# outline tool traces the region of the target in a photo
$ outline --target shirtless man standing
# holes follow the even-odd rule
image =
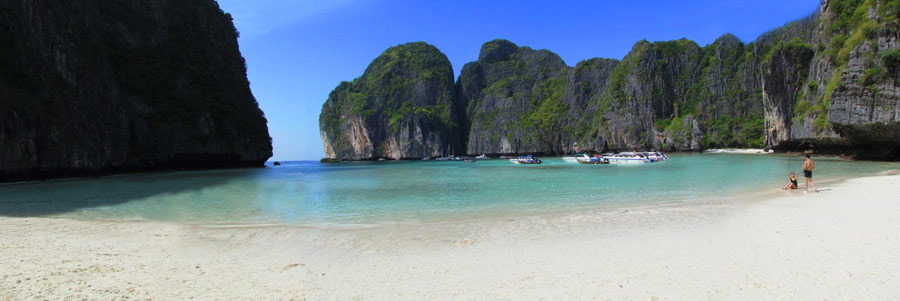
[[[808,187],[811,183],[814,188],[814,192],[818,192],[817,188],[812,180],[812,172],[815,167],[815,163],[811,159],[809,154],[805,155],[806,160],[803,166],[803,169],[805,181],[805,189],[808,193]]]

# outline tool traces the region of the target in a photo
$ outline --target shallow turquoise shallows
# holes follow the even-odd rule
[[[629,166],[572,164],[557,158],[545,158],[542,165],[514,165],[505,160],[481,160],[475,163],[434,161],[368,162],[325,164],[314,162],[287,162],[280,166],[254,169],[152,173],[99,178],[33,183],[0,185],[0,216],[55,216],[80,219],[127,220],[152,220],[199,224],[248,224],[271,223],[336,225],[453,220],[505,214],[524,214],[610,207],[634,206],[660,203],[720,200],[763,190],[774,191],[786,184],[789,171],[796,171],[802,178],[800,157],[726,154],[685,154],[671,156],[667,162]],[[858,162],[818,157],[814,178],[818,181],[873,174],[900,168],[900,163]]]

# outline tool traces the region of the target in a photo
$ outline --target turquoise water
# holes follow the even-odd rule
[[[53,216],[82,219],[127,220],[152,220],[204,224],[242,224],[275,223],[326,225],[432,221],[461,219],[505,213],[524,214],[589,208],[633,206],[665,202],[684,202],[727,199],[731,196],[763,190],[776,190],[785,184],[790,170],[800,173],[801,157],[725,154],[675,154],[667,162],[632,166],[571,164],[557,158],[545,158],[542,165],[514,165],[505,160],[481,160],[475,163],[432,161],[366,162],[323,164],[316,162],[286,162],[282,166],[253,169],[151,173],[100,178],[17,184],[0,185],[0,216]],[[815,177],[818,181],[872,174],[884,171],[900,169],[900,163],[858,162],[818,157]]]

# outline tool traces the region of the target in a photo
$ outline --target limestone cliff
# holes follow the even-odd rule
[[[837,1],[823,1],[813,26],[808,26],[808,34],[801,38],[808,43],[800,53],[788,43],[776,47],[771,56],[775,61],[762,67],[766,71],[787,70],[795,75],[783,79],[781,85],[790,89],[771,93],[775,101],[767,104],[776,105],[780,110],[767,110],[767,123],[767,144],[775,149],[786,150],[811,150],[822,153],[844,154],[861,158],[890,159],[900,158],[900,102],[898,98],[898,77],[896,67],[900,61],[900,46],[898,42],[900,27],[900,5],[895,1],[866,1],[841,0]],[[763,79],[774,83],[775,79]]]
[[[249,89],[244,62],[238,49],[237,34],[229,15],[222,12],[213,0],[163,0],[157,1],[115,0],[65,1],[10,0],[0,2],[0,149],[0,181],[164,168],[245,166],[260,165],[272,155],[272,149],[265,119]]]
[[[821,82],[827,82],[821,98],[827,105],[827,117],[818,119],[817,126],[827,122],[842,138],[845,145],[843,153],[851,152],[861,158],[900,158],[900,40],[900,4],[896,1],[867,1],[854,7],[843,1],[823,2],[822,10],[829,24],[822,31],[823,40],[828,40],[829,66],[835,71],[831,78]]]
[[[464,67],[459,80],[461,102],[467,106],[466,115],[470,121],[468,135],[467,153],[474,154],[545,153],[561,153],[563,126],[559,120],[569,112],[569,105],[563,101],[567,79],[567,67],[559,56],[546,50],[536,50],[526,47],[520,47],[506,40],[494,40],[483,45],[477,62],[471,63]]]
[[[619,62],[617,60],[596,58],[579,62],[574,68],[570,68],[563,102],[570,108],[563,117],[561,123],[564,133],[561,148],[564,153],[570,153],[588,150],[604,150],[608,148],[607,141],[603,136],[590,134],[597,133],[595,128],[596,114],[600,109],[601,104],[599,99],[603,91],[607,89],[609,78]]]
[[[536,50],[504,40],[489,41],[482,46],[478,60],[465,65],[456,83],[458,121],[455,129],[469,154],[557,154],[591,150],[597,151],[643,149],[686,150],[727,147],[771,148],[782,151],[809,151],[849,155],[862,158],[900,159],[900,58],[900,5],[897,1],[877,0],[831,0],[822,2],[820,9],[809,16],[766,33],[746,44],[728,33],[705,47],[685,39],[659,42],[639,41],[622,61],[594,58],[569,67],[558,55],[546,50]],[[333,147],[326,141],[326,151],[339,157],[342,152],[328,151]],[[343,135],[356,135],[356,130],[344,130]]]
[[[362,76],[350,82],[343,82],[333,91],[323,106],[320,118],[320,130],[327,158],[358,160],[382,158],[404,159],[440,156],[454,152],[458,154],[464,153],[458,130],[460,126],[452,68],[446,56],[433,46],[422,42],[392,46],[371,63]]]

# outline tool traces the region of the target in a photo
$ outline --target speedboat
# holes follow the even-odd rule
[[[666,155],[664,153],[653,151],[655,152],[647,152],[641,153],[643,156],[647,158],[652,162],[666,161],[668,159]]]
[[[660,160],[665,161],[668,159],[667,155],[661,152],[652,152],[655,153]]]
[[[486,154],[482,154],[482,155],[475,157],[475,159],[488,159],[488,155],[487,157]]]
[[[604,157],[599,155],[592,157],[585,155],[584,155],[580,157],[576,157],[576,161],[581,164],[607,164],[611,163]]]
[[[540,164],[542,163],[540,159],[536,157],[530,155],[528,156],[521,156],[517,158],[509,159],[510,162],[516,164]]]
[[[640,154],[651,161],[651,163],[654,163],[663,160],[661,156],[660,156],[655,152],[644,152]]]
[[[652,163],[649,159],[639,154],[634,153],[630,152],[625,152],[610,156],[605,157],[609,163],[614,164],[633,164]]]
[[[579,163],[579,158],[588,156],[586,155],[588,154],[584,154],[578,153],[580,154],[575,154],[571,156],[565,156],[562,158],[565,162],[572,163]]]

